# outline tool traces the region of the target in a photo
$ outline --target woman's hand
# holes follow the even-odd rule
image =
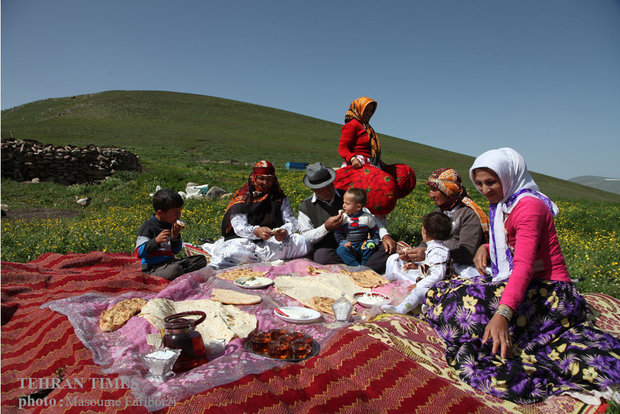
[[[274,235],[276,240],[280,242],[284,240],[288,235],[288,233],[286,229],[280,228],[273,232],[273,236]]]
[[[500,355],[503,359],[512,357],[512,343],[508,327],[508,320],[503,316],[499,314],[495,314],[488,323],[483,334],[482,343],[485,344],[491,338],[493,342],[492,354],[496,354],[499,348],[501,351]]]
[[[254,235],[258,237],[263,240],[268,240],[274,233],[270,228],[263,226],[259,227],[254,230]]]
[[[425,258],[425,251],[426,249],[422,247],[415,247],[417,248],[410,249],[406,251],[408,256],[408,261],[415,262],[420,262],[424,260]]]
[[[478,249],[473,260],[474,265],[481,275],[486,275],[486,267],[488,263],[489,259],[489,253],[487,245],[482,244]]]
[[[363,167],[362,162],[357,158],[352,156],[351,165],[354,169],[359,169]]]

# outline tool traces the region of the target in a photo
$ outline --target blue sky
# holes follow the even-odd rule
[[[511,146],[523,154],[531,170],[566,179],[587,174],[620,178],[620,1],[602,0],[388,0],[380,1],[210,0],[2,0],[1,105],[3,110],[35,100],[112,90],[163,90],[210,95],[273,107],[340,123],[352,99],[365,95],[378,100],[378,110],[370,122],[378,132],[474,156],[494,147]]]

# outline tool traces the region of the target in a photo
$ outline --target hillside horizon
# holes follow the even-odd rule
[[[620,178],[606,177],[588,175],[586,176],[581,176],[572,178],[568,181],[574,182],[579,184],[605,191],[617,194],[620,194]]]
[[[242,163],[250,163],[260,159],[269,159],[283,169],[286,162],[312,162],[319,161],[331,166],[339,166],[342,161],[337,151],[341,125],[327,121],[283,110],[221,98],[186,93],[155,91],[107,91],[97,93],[40,100],[24,104],[2,111],[2,137],[11,136],[18,139],[34,139],[47,144],[62,145],[84,145],[91,144],[123,147],[138,154],[146,162],[160,162],[172,157],[176,160],[180,158],[193,162],[204,160],[236,160]],[[387,163],[405,163],[413,167],[421,184],[434,169],[448,166],[458,169],[469,191],[475,191],[467,178],[467,172],[475,157],[473,157],[379,133],[382,146],[382,158]],[[549,176],[532,172],[534,178],[543,192],[554,198],[573,198],[620,202],[620,195]]]

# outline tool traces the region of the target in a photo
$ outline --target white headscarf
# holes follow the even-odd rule
[[[489,248],[492,265],[493,281],[501,281],[509,278],[513,267],[512,252],[508,246],[504,223],[504,214],[509,214],[522,198],[528,196],[536,197],[545,203],[554,216],[559,212],[557,206],[546,196],[540,192],[538,187],[528,171],[524,158],[512,148],[502,148],[487,151],[477,158],[470,169],[470,178],[474,183],[474,170],[480,168],[487,168],[495,172],[500,179],[503,189],[503,199],[496,204],[489,204],[489,214],[491,222],[491,227]]]

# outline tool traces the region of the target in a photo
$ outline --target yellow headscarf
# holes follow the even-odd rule
[[[371,147],[371,157],[373,164],[378,164],[381,156],[381,146],[377,135],[368,122],[363,122],[361,118],[364,111],[369,104],[374,103],[376,108],[377,102],[369,97],[360,97],[352,102],[345,116],[345,123],[349,122],[351,119],[355,119],[361,123],[365,128],[368,134]]]
[[[426,183],[432,190],[439,191],[448,197],[445,203],[440,207],[443,211],[452,209],[460,202],[471,208],[476,214],[480,220],[482,228],[486,238],[488,239],[489,227],[489,220],[487,216],[484,212],[472,199],[468,197],[460,176],[458,172],[451,168],[443,168],[434,171],[431,175]]]

